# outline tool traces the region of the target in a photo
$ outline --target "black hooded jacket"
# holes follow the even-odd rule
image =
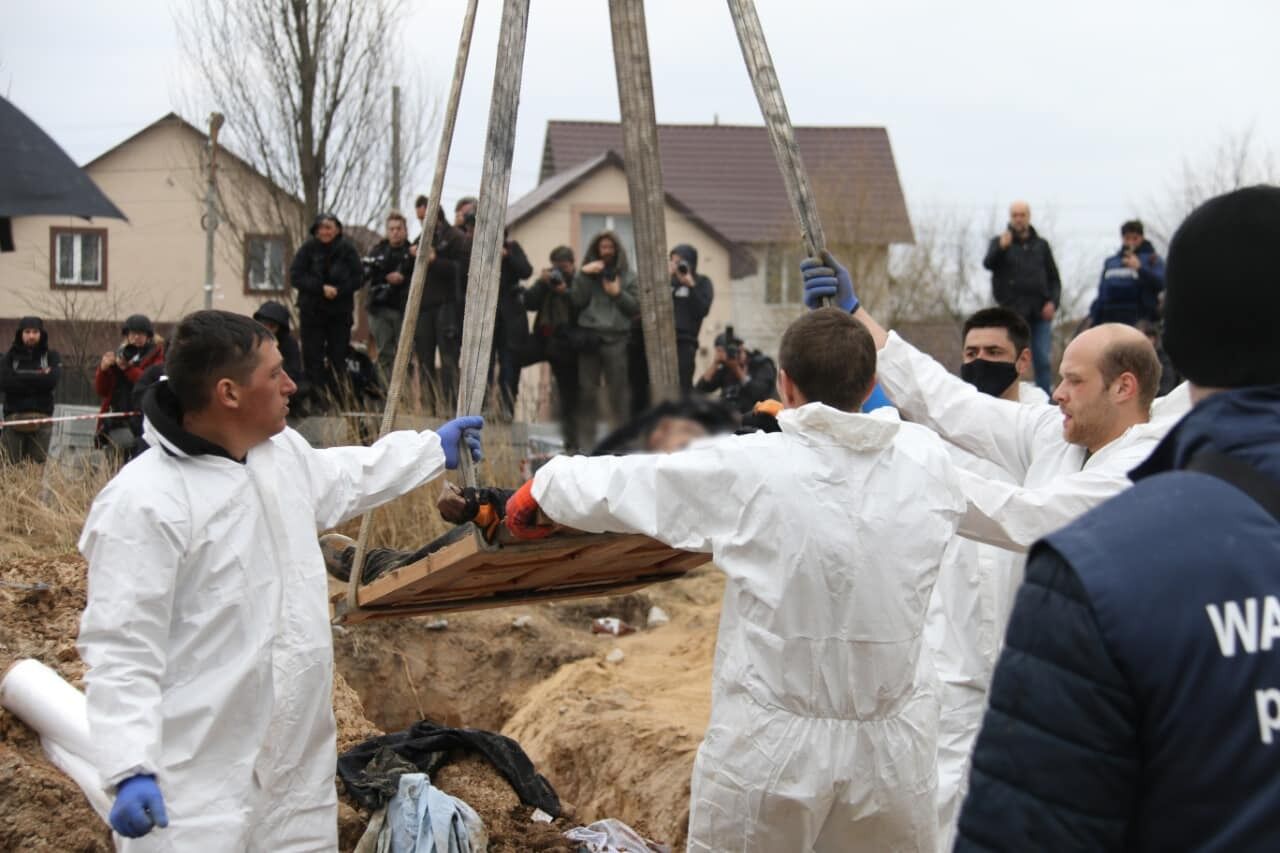
[[[690,288],[683,285],[673,273],[670,280],[673,299],[673,310],[677,341],[696,344],[702,323],[709,311],[714,297],[713,284],[709,278],[697,272],[698,255],[695,248],[686,244],[680,244],[673,248],[671,253],[680,257],[689,267],[694,280],[694,286]]]
[[[1016,237],[1008,248],[1002,249],[999,244],[999,236],[992,238],[983,262],[984,267],[991,272],[993,298],[998,305],[1009,308],[1026,318],[1037,317],[1046,303],[1059,304],[1061,293],[1060,277],[1049,243],[1037,233],[1034,227],[1029,227],[1025,238]]]
[[[3,411],[6,417],[19,412],[37,412],[52,415],[54,408],[54,392],[61,375],[61,361],[59,353],[48,348],[48,335],[41,321],[36,318],[23,318],[12,345],[0,366],[0,389],[4,394]],[[23,345],[22,329],[35,327],[41,331],[40,341],[34,350]]]
[[[343,236],[341,222],[329,214],[321,214],[312,225],[310,231],[312,235],[297,251],[290,266],[290,284],[296,292],[299,310],[305,313],[319,313],[336,316],[354,313],[354,294],[363,286],[363,268],[360,256],[354,244]],[[338,224],[339,235],[327,245],[314,236],[321,220],[329,219]],[[338,289],[338,296],[333,299],[325,299],[323,289],[326,283]]]
[[[282,354],[284,371],[295,383],[302,382],[304,375],[299,344],[291,333],[291,319],[288,309],[279,302],[268,301],[263,303],[253,315],[253,319],[261,322],[265,320],[275,323],[278,328],[276,335],[277,346]]]

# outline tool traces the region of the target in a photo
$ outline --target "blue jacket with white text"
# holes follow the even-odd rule
[[[1203,450],[1243,463],[1272,488],[1280,488],[1280,385],[1221,391],[1198,404],[1132,474],[1135,486],[1033,546],[994,677],[986,716],[974,751],[970,789],[959,820],[958,850],[1062,851],[1275,850],[1280,843],[1280,522],[1244,491],[1216,476],[1186,469]]]

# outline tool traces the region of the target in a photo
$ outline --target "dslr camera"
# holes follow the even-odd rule
[[[676,268],[679,274],[684,275],[689,274],[690,268],[685,261],[679,261]]]
[[[565,283],[564,275],[559,268],[553,268],[550,270],[549,277],[550,281],[557,285]]]
[[[723,348],[727,359],[732,360],[737,360],[740,350],[740,340],[736,337],[732,324],[725,327]]]

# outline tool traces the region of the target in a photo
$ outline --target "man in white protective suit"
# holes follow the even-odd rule
[[[893,333],[885,331],[858,301],[848,272],[831,256],[802,261],[807,303],[815,307],[826,296],[866,325],[878,345],[878,377],[884,390],[906,419],[928,426],[964,453],[953,453],[955,471],[966,500],[966,511],[931,604],[930,646],[938,650],[944,713],[939,745],[939,805],[941,849],[949,850],[958,810],[966,789],[969,759],[985,707],[985,697],[1021,575],[1025,551],[1037,539],[1061,527],[1131,485],[1127,473],[1142,462],[1190,403],[1183,387],[1152,406],[1161,368],[1151,343],[1133,327],[1109,323],[1086,331],[1067,346],[1060,368],[1062,379],[1052,397],[1057,406],[1027,405],[1010,393],[996,397],[957,377]],[[972,600],[978,590],[990,597],[988,601]],[[964,575],[987,578],[973,586]],[[1001,551],[974,547],[983,542]]]
[[[538,516],[581,530],[643,533],[682,550],[707,552],[726,577],[713,674],[711,719],[693,770],[688,849],[694,851],[927,851],[936,844],[936,680],[922,640],[925,610],[944,550],[964,506],[940,440],[923,428],[901,422],[892,408],[858,413],[874,386],[874,344],[865,328],[841,311],[806,314],[787,329],[780,347],[781,432],[709,439],[670,455],[556,458],[548,464],[508,502],[506,524],[519,537],[539,535]]]
[[[938,802],[940,826],[939,850],[950,850],[958,808],[966,792],[970,754],[985,708],[990,679],[1022,573],[1023,555],[956,536],[949,547],[930,601],[925,634],[941,682],[938,742]],[[1019,379],[1029,371],[1032,356],[1030,327],[1019,314],[1001,306],[978,310],[963,324],[961,378],[987,395],[1029,405],[1049,405],[1049,397],[1037,385]],[[1015,484],[1013,475],[949,442],[948,451],[957,466],[991,479]]]
[[[326,574],[315,533],[408,492],[456,465],[460,441],[478,458],[480,418],[460,418],[433,432],[395,431],[369,447],[314,449],[284,423],[293,386],[271,333],[247,317],[220,311],[199,311],[182,319],[167,355],[167,377],[144,400],[145,436],[151,448],[122,469],[93,502],[79,545],[88,562],[88,599],[77,644],[86,663],[88,719],[103,784],[116,797],[110,818],[124,851],[333,851],[337,847],[336,731],[332,705],[332,652]]]

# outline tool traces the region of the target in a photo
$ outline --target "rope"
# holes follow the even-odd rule
[[[451,148],[459,102],[467,65],[478,0],[469,0],[462,26],[457,57],[438,150],[436,168],[428,200],[427,212],[419,240],[408,296],[379,435],[384,436],[392,430],[407,372],[425,280],[429,255],[438,218],[444,179]],[[347,592],[347,604],[350,610],[358,610],[358,591],[374,510],[370,510],[362,516]]]

